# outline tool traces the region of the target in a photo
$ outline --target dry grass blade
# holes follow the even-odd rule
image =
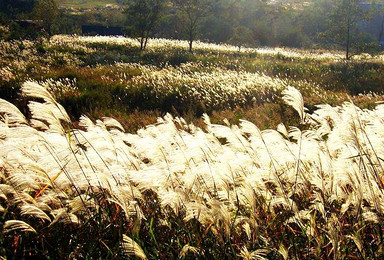
[[[124,253],[125,254],[128,256],[135,256],[143,260],[147,258],[143,250],[140,246],[141,245],[137,244],[134,240],[129,237],[125,235],[123,235],[123,239],[122,246]]]
[[[180,259],[184,259],[189,252],[193,253],[195,256],[199,254],[199,249],[196,247],[191,246],[188,244],[186,244],[182,249],[179,254],[179,257]]]
[[[67,210],[63,209],[57,209],[59,210],[52,211],[51,214],[54,215],[54,219],[53,220],[50,224],[49,227],[51,227],[57,223],[62,223],[66,225],[80,225],[81,223],[77,216],[71,213],[65,211]]]
[[[24,94],[30,97],[41,98],[47,103],[43,104],[39,104],[40,109],[44,107],[44,106],[50,110],[51,110],[50,113],[42,113],[45,115],[51,114],[53,117],[59,120],[63,120],[67,122],[71,121],[66,111],[65,110],[55,99],[49,92],[47,89],[35,82],[31,81],[28,81],[23,84],[21,89]],[[35,102],[30,102],[29,106],[31,110],[31,107],[32,103],[37,103]],[[50,108],[50,106],[54,107],[55,108]],[[37,119],[39,119],[39,116],[37,116]],[[34,115],[38,115],[38,113]]]
[[[304,108],[304,102],[303,98],[301,94],[296,88],[288,86],[282,93],[283,95],[283,99],[285,103],[293,107],[298,113],[301,119],[301,122],[304,122],[305,115]]]
[[[27,120],[25,117],[16,106],[12,104],[5,100],[1,99],[0,100],[0,114],[5,114],[7,117],[8,123],[15,124],[27,124]]]
[[[247,236],[248,240],[251,240],[251,234],[252,236],[251,229],[249,223],[244,223],[246,224],[242,224],[244,225],[242,226]]]
[[[289,257],[289,253],[287,248],[282,244],[280,244],[278,252],[282,256],[284,260],[287,260]]]
[[[9,220],[7,221],[6,221],[3,227],[3,232],[7,233],[12,231],[16,231],[27,232],[37,233],[35,229],[28,224],[23,221],[17,220]]]
[[[348,238],[352,240],[355,244],[359,251],[363,254],[364,254],[364,249],[365,251],[363,241],[361,239],[358,234],[354,234],[356,235],[351,235],[345,236]]]
[[[41,98],[46,102],[54,104],[57,104],[56,100],[53,97],[47,90],[47,89],[35,82],[30,81],[26,81],[22,86],[22,92],[26,95],[30,97]]]
[[[42,220],[44,220],[51,221],[50,217],[43,211],[39,208],[33,205],[27,204],[26,204],[21,207],[21,215],[24,216],[28,216],[41,219]]]
[[[125,130],[123,126],[115,119],[107,117],[105,117],[103,118],[103,122],[107,127],[114,128],[115,128],[121,131],[121,132],[125,132]]]
[[[34,197],[35,199],[39,197],[47,188],[51,186],[50,184],[46,184],[43,188],[38,191]],[[63,171],[61,169],[52,179],[50,179],[52,184],[53,183],[54,183],[56,179],[60,176]]]
[[[263,260],[268,259],[264,257],[267,255],[268,251],[269,250],[263,249],[259,249],[251,252],[250,253],[246,247],[243,247],[239,255],[242,259],[247,260]]]

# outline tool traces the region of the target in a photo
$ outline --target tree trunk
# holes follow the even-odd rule
[[[383,38],[384,30],[384,14],[383,14],[381,26],[381,29],[379,35],[379,41],[382,42],[380,41],[384,40]]]
[[[140,51],[142,51],[144,47],[144,38],[142,35],[140,38]]]
[[[189,40],[189,52],[192,53],[193,53],[193,40]]]
[[[144,49],[146,49],[149,36],[149,32],[148,30],[145,36],[144,47]]]
[[[47,31],[49,38],[52,34],[51,23],[46,23],[44,27],[46,28],[46,33]]]
[[[347,26],[347,32],[346,47],[346,60],[349,60],[350,58],[350,54],[349,56],[350,50],[350,28],[351,30],[350,20],[348,16],[347,23],[348,23]]]
[[[192,53],[193,53],[193,43],[195,36],[195,31],[197,27],[196,27],[198,23],[197,24],[198,18],[199,17],[192,17],[191,14],[188,14],[189,22],[188,26],[189,44],[189,52]]]
[[[194,38],[193,35],[194,37],[193,32],[193,28],[190,28],[189,35],[189,52],[192,53],[193,53],[193,42]]]

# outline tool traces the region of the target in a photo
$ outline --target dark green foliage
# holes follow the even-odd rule
[[[203,19],[207,17],[211,12],[213,7],[214,1],[208,0],[172,0],[173,5],[177,11],[177,16],[179,17],[179,21],[183,26],[183,30],[185,37],[188,41],[189,45],[189,52],[193,53],[193,43],[197,38],[200,31],[200,27]]]
[[[32,18],[36,20],[41,21],[44,28],[48,35],[51,35],[53,31],[53,25],[56,20],[57,20],[58,12],[58,8],[55,0],[37,0],[37,1],[32,11]]]
[[[22,14],[31,12],[36,2],[35,0],[0,0],[0,13],[11,19],[17,18]]]
[[[144,50],[146,47],[148,39],[151,35],[161,16],[166,4],[166,0],[135,0],[128,2],[124,11],[127,16],[128,31],[130,36],[139,38],[140,44],[140,50]]]
[[[327,30],[324,32],[324,36],[331,44],[335,44],[340,46],[345,50],[345,54],[347,61],[353,55],[354,55],[353,51],[356,51],[355,45],[362,44],[361,35],[357,27],[359,21],[361,22],[368,19],[368,12],[362,9],[358,0],[342,0],[333,2],[332,8],[329,15],[327,20],[328,26]]]
[[[7,257],[7,259],[62,259],[70,257],[77,259],[117,259],[121,253],[120,246],[123,232],[127,229],[127,223],[124,219],[124,213],[117,207],[106,200],[106,194],[101,192],[94,198],[89,198],[100,206],[98,210],[87,208],[87,216],[82,219],[82,225],[65,225],[60,223],[44,228],[45,224],[32,218],[27,218],[23,219],[36,227],[40,227],[37,234],[30,233],[26,233],[22,235],[16,235],[13,233],[1,234],[0,241],[1,255]],[[7,209],[1,217],[0,222],[1,227],[6,219],[12,219],[12,214],[20,214],[18,210],[9,205]]]

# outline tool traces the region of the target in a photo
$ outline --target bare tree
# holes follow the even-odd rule
[[[245,26],[238,26],[234,28],[234,31],[232,36],[229,41],[230,43],[235,45],[238,47],[238,51],[240,52],[242,47],[255,42],[252,31],[247,27]]]
[[[189,51],[193,53],[193,42],[196,38],[199,31],[200,24],[202,19],[208,15],[211,8],[212,0],[173,0],[174,6],[178,10],[182,20],[186,23],[184,25],[188,40],[189,44]]]
[[[354,54],[352,52],[352,48],[360,44],[361,38],[359,35],[357,27],[359,21],[362,21],[368,19],[368,12],[363,9],[360,5],[360,1],[356,0],[338,0],[334,2],[333,9],[330,14],[328,24],[329,22],[329,27],[325,34],[331,43],[337,44],[344,47],[345,51],[345,57],[348,61]]]
[[[379,42],[382,43],[384,40],[384,4],[379,5],[375,6],[376,7],[376,11],[375,9],[377,15],[381,16],[380,29],[378,37]]]
[[[148,39],[154,28],[156,24],[161,17],[162,12],[165,6],[165,0],[133,0],[126,3],[125,13],[128,19],[128,28],[134,37],[138,37],[140,44],[140,50],[144,50],[146,47]]]

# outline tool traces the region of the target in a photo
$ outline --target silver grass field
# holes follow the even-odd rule
[[[104,252],[95,254],[107,258],[135,257],[139,259],[156,258],[206,259],[219,258],[260,259],[328,258],[347,259],[379,258],[383,256],[383,240],[384,186],[383,182],[384,134],[384,105],[378,104],[373,110],[362,110],[350,102],[335,107],[325,104],[318,105],[314,112],[308,114],[301,93],[293,87],[281,85],[281,96],[285,103],[294,108],[301,123],[295,127],[280,124],[276,129],[261,130],[254,124],[243,119],[239,125],[231,125],[226,121],[219,125],[211,123],[208,116],[204,115],[205,126],[201,128],[187,123],[184,119],[167,115],[133,134],[127,133],[117,120],[108,117],[94,121],[84,115],[80,118],[78,127],[74,127],[66,111],[45,87],[33,81],[26,81],[22,86],[23,95],[30,98],[28,106],[31,117],[27,118],[12,104],[0,98],[0,210],[2,214],[2,243],[21,257],[43,254],[55,247],[57,255],[68,252],[71,259],[83,258],[97,246]]]

